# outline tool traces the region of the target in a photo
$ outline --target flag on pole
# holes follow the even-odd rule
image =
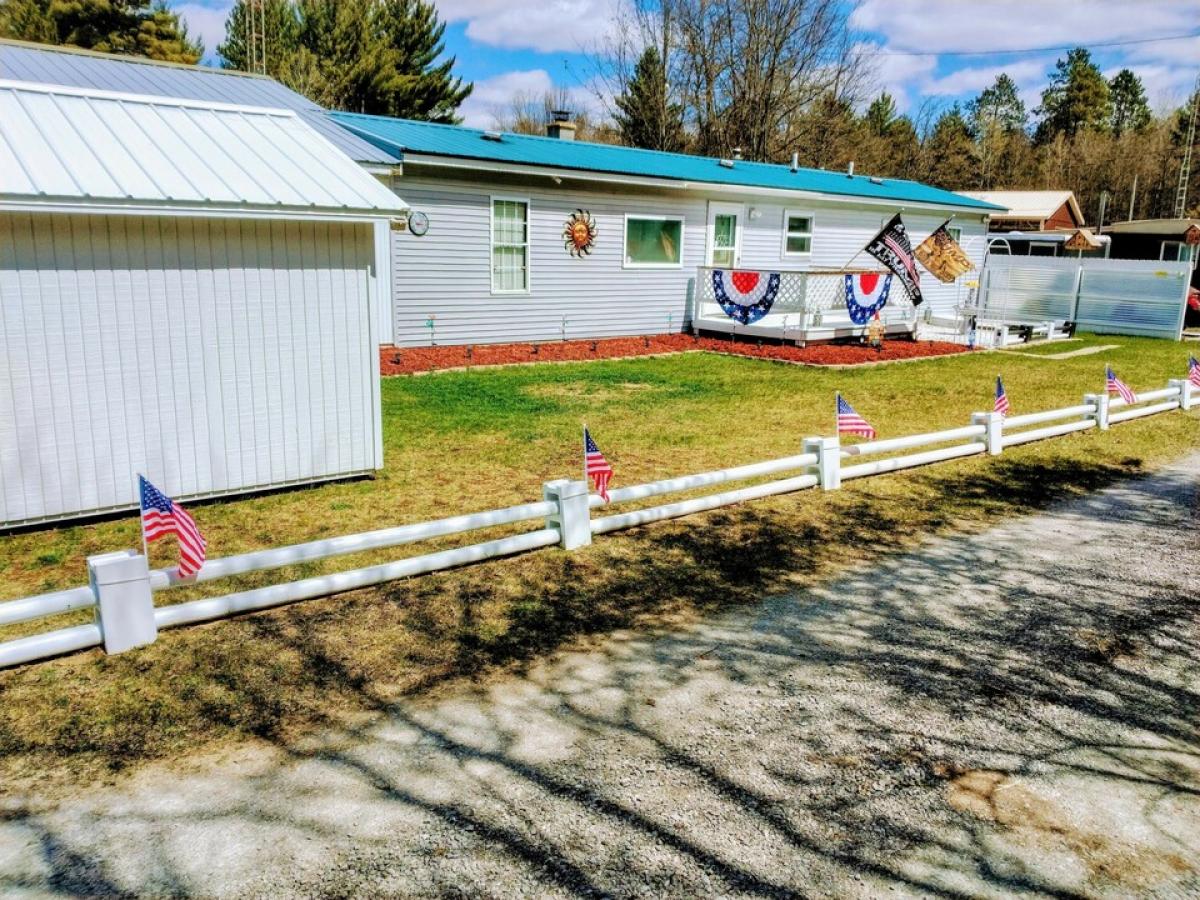
[[[1189,357],[1189,366],[1188,381],[1194,386],[1200,388],[1200,361],[1193,357]]]
[[[859,435],[871,441],[875,438],[876,432],[842,397],[839,392],[837,396],[837,434]]]
[[[996,383],[996,389],[994,407],[994,411],[998,413],[1002,416],[1007,416],[1010,410],[1010,404],[1000,376],[997,376]]]
[[[1118,393],[1126,404],[1132,404],[1136,402],[1136,396],[1133,390],[1116,376],[1110,365],[1106,369],[1106,389],[1108,393]]]
[[[914,306],[919,305],[923,300],[920,288],[920,277],[907,232],[898,212],[864,248],[866,252],[881,262],[901,280]]]
[[[585,474],[593,480],[597,492],[605,502],[609,502],[608,485],[614,471],[594,441],[586,427],[584,427]]]
[[[156,488],[143,476],[139,475],[141,522],[145,541],[151,542],[172,534],[177,538],[180,554],[178,570],[179,578],[193,577],[203,566],[206,556],[206,542],[191,515],[182,507]]]
[[[928,236],[915,250],[915,258],[936,278],[943,283],[952,283],[961,275],[976,267],[950,233],[948,227],[950,220],[948,219]]]

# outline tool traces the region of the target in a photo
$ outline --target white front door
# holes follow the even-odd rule
[[[741,250],[741,234],[743,215],[743,205],[710,201],[708,209],[707,240],[707,264],[714,267],[730,269],[735,268],[740,264]]]

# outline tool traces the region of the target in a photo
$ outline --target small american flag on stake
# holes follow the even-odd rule
[[[597,492],[605,502],[609,502],[609,496],[607,488],[614,471],[596,444],[585,425],[583,433],[584,439],[585,476],[593,480]]]
[[[1191,385],[1200,388],[1200,361],[1193,357],[1189,357],[1189,363],[1188,380]]]
[[[872,441],[876,435],[876,430],[865,421],[842,397],[839,392],[837,396],[837,433],[860,436]]]
[[[200,571],[206,557],[206,542],[191,515],[179,505],[152,485],[144,476],[139,475],[141,518],[144,539],[148,543],[172,534],[177,537],[180,553],[178,572],[180,578],[190,578]]]
[[[1132,404],[1136,402],[1136,396],[1133,390],[1116,376],[1110,365],[1106,369],[1106,389],[1108,393],[1118,393],[1126,404]]]
[[[1010,404],[1000,376],[997,375],[994,407],[994,411],[998,413],[1002,416],[1007,416],[1010,410]]]

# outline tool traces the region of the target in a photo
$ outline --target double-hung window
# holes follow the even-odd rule
[[[783,255],[788,257],[801,256],[810,256],[812,249],[812,239],[814,218],[811,212],[792,210],[786,210],[784,214],[784,236]]]
[[[523,199],[492,197],[491,245],[492,293],[523,293],[529,291],[529,249],[528,230],[529,202]]]

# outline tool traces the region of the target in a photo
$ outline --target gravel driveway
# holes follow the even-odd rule
[[[379,895],[562,896],[574,895],[1107,896],[1200,894],[1200,505],[1200,455],[1164,472],[973,536],[930,541],[919,553],[883,558],[816,591],[775,598],[673,633],[615,634],[591,651],[565,654],[480,690],[400,705],[354,729],[324,734],[299,749],[253,748],[137,776],[51,806],[31,797],[0,810],[0,892],[7,896],[144,893],[244,896]]]

